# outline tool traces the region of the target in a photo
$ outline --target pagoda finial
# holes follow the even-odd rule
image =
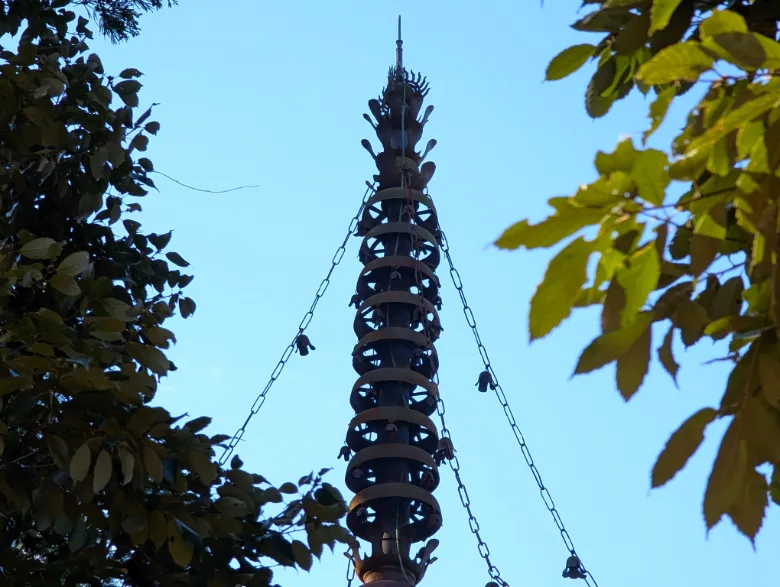
[[[397,79],[403,79],[403,45],[401,23],[401,14],[398,17],[398,37],[396,43],[396,62],[395,71]]]

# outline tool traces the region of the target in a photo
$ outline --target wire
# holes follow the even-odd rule
[[[357,213],[351,220],[347,234],[333,256],[329,270],[327,274],[320,284],[310,308],[304,316],[299,325],[297,333],[285,350],[273,371],[269,380],[264,388],[256,397],[244,422],[230,440],[219,460],[219,466],[224,465],[242,438],[251,420],[263,406],[267,395],[274,383],[280,376],[286,364],[291,357],[296,347],[296,343],[299,338],[307,329],[313,318],[314,312],[320,300],[328,289],[333,272],[343,259],[348,241],[358,227],[361,215],[371,194],[375,192],[374,183],[369,184]]]
[[[227,189],[225,190],[211,190],[195,187],[184,183],[162,172],[154,170],[153,173],[161,175],[185,188],[195,191],[213,194],[222,194],[245,189],[252,189],[262,187],[259,185],[245,185]]]

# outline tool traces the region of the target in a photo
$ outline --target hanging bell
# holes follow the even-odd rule
[[[301,334],[296,339],[296,345],[297,349],[301,356],[307,356],[309,353],[309,349],[313,350],[317,350],[311,343],[307,335]]]
[[[487,583],[485,587],[499,587],[498,583],[495,582],[495,581],[491,581]]]
[[[476,385],[479,391],[483,393],[487,392],[489,386],[490,390],[495,390],[496,386],[494,382],[491,373],[485,369],[479,376]]]
[[[565,569],[562,574],[563,578],[578,579],[586,579],[586,575],[583,571],[579,558],[575,555],[571,555],[567,560]]]

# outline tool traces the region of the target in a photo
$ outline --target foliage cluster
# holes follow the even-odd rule
[[[135,217],[142,210],[138,200],[154,189],[152,161],[142,155],[161,125],[151,119],[151,109],[137,114],[140,71],[129,68],[114,76],[105,73],[99,57],[89,51],[89,20],[75,12],[83,2],[22,0],[0,3],[0,36],[19,45],[0,47],[0,576],[11,585],[89,585],[178,586],[271,585],[273,565],[296,566],[307,571],[326,545],[350,539],[339,523],[346,509],[337,490],[322,480],[324,470],[276,488],[259,475],[246,472],[237,457],[224,469],[213,457],[227,436],[204,434],[210,418],[184,421],[151,404],[160,378],[177,368],[164,353],[177,339],[165,323],[177,313],[188,319],[197,306],[184,292],[193,277],[185,272],[189,262],[168,248],[172,234],[144,233]],[[158,7],[160,2],[116,0],[85,3],[103,19],[103,27],[115,40],[134,34],[137,11]]]
[[[723,359],[733,364],[720,404],[697,411],[672,435],[652,470],[652,486],[662,486],[679,471],[698,448],[710,423],[723,418],[729,422],[706,487],[702,510],[709,529],[727,514],[742,533],[754,540],[771,499],[780,504],[780,239],[780,44],[777,39],[780,2],[763,0],[585,0],[591,11],[573,24],[574,29],[600,35],[599,44],[580,44],[562,51],[548,66],[547,79],[562,79],[590,62],[596,65],[585,94],[586,111],[595,118],[605,115],[613,104],[635,90],[653,96],[647,128],[639,146],[630,139],[621,141],[611,153],[599,152],[594,156],[598,179],[579,188],[573,196],[549,199],[553,212],[537,225],[524,220],[508,228],[495,244],[502,249],[539,248],[567,243],[551,261],[530,305],[529,326],[531,340],[546,336],[577,307],[601,306],[600,334],[584,349],[576,365],[575,375],[616,363],[616,386],[627,401],[637,392],[647,373],[656,336],[658,361],[676,382],[679,366],[673,352],[678,340],[687,348],[706,338],[729,345]],[[661,125],[671,105],[690,90],[689,99],[700,97],[667,152],[646,147],[646,141]]]

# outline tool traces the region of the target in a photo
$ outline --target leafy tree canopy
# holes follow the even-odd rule
[[[578,307],[601,306],[600,334],[585,348],[575,366],[576,375],[616,363],[616,386],[627,401],[636,393],[645,378],[654,346],[661,365],[675,381],[679,367],[672,350],[679,339],[686,348],[704,339],[727,342],[726,359],[733,365],[720,404],[697,411],[672,435],[652,470],[652,486],[664,485],[683,467],[701,443],[706,426],[720,418],[730,421],[706,487],[703,510],[708,529],[727,515],[746,536],[755,539],[770,499],[780,504],[780,239],[780,76],[780,44],[777,39],[780,3],[773,0],[584,0],[590,11],[572,25],[574,29],[598,35],[599,41],[567,48],[551,61],[546,78],[559,80],[591,62],[594,71],[584,95],[587,112],[594,118],[606,115],[612,104],[635,90],[651,95],[647,127],[640,141],[622,140],[611,153],[597,152],[594,161],[599,177],[570,196],[549,199],[553,213],[537,224],[524,220],[508,228],[495,244],[502,249],[541,248],[566,243],[551,261],[530,305],[529,326],[531,340],[546,336]],[[671,105],[692,88],[701,95],[667,152],[646,147],[646,141],[659,127]]]
[[[337,490],[322,480],[324,471],[275,487],[261,476],[244,471],[237,456],[226,469],[214,461],[215,452],[228,437],[203,433],[211,420],[202,416],[186,422],[151,404],[160,378],[176,368],[164,352],[177,340],[165,322],[177,313],[188,319],[197,307],[184,291],[193,278],[182,255],[168,249],[172,233],[144,233],[137,219],[141,200],[153,188],[153,164],[143,153],[161,125],[151,119],[151,109],[138,113],[141,72],[131,68],[110,76],[96,54],[89,52],[89,20],[70,9],[85,6],[98,16],[107,34],[118,40],[137,33],[137,11],[159,7],[160,2],[36,0],[0,2],[0,34],[16,47],[0,46],[0,576],[18,586],[90,585],[179,586],[271,585],[273,565],[296,566],[307,571],[326,545],[350,539],[339,523],[346,509]]]

